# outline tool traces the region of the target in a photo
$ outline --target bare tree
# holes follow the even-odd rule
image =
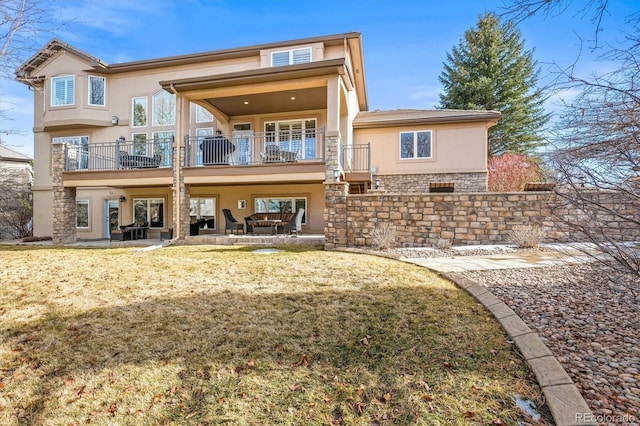
[[[627,16],[627,26],[621,30],[620,38],[615,46],[604,46],[599,39],[607,13],[608,0],[591,0],[586,2],[567,0],[514,0],[506,13],[514,19],[525,19],[535,14],[547,15],[569,13],[590,19],[593,25],[594,44],[589,47],[601,50],[600,59],[614,65],[612,71],[584,77],[575,73],[577,62],[566,65],[554,64],[555,80],[550,90],[578,92],[577,96],[561,105],[561,112],[552,129],[550,138],[556,149],[548,157],[562,184],[557,191],[557,203],[553,206],[564,220],[569,230],[592,242],[606,255],[605,262],[622,272],[640,276],[640,217],[638,213],[640,209],[640,12]],[[632,289],[638,297],[636,284]]]
[[[31,182],[32,170],[22,168],[2,167],[0,170],[0,202],[0,238],[23,238],[31,235],[32,231],[31,225],[33,209],[33,203],[31,187]]]
[[[44,38],[65,27],[68,24],[55,18],[56,0],[0,0],[0,79],[13,79],[15,70],[27,59],[29,54],[37,50],[42,44]],[[5,110],[0,110],[0,134],[14,134],[18,133],[15,129],[9,128],[8,124],[11,120]]]

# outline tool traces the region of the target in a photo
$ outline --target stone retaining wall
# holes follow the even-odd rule
[[[376,179],[379,179],[381,184],[380,189],[384,190],[391,193],[424,193],[429,192],[429,184],[443,182],[455,182],[455,192],[483,192],[487,190],[487,172],[478,172],[476,173],[447,173],[429,174],[385,175],[376,175]]]
[[[509,243],[510,232],[517,227],[538,225],[547,235],[546,241],[580,241],[584,236],[571,234],[563,222],[568,218],[574,222],[594,219],[588,218],[576,207],[563,204],[554,193],[544,192],[498,193],[405,194],[373,193],[340,197],[336,190],[330,198],[333,209],[325,211],[325,221],[340,229],[340,238],[327,238],[327,249],[342,246],[372,246],[372,231],[381,223],[389,223],[395,228],[397,244],[406,247],[417,247],[434,246],[439,239],[445,239],[456,245]],[[597,218],[617,237],[624,239],[640,238],[640,230],[632,225],[626,227],[611,215]],[[633,214],[638,211],[638,205],[621,205],[622,198],[610,193],[594,195],[617,209],[622,208]],[[334,208],[344,204],[345,208]]]

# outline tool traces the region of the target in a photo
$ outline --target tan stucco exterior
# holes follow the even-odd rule
[[[119,200],[119,224],[130,223],[134,218],[132,199],[164,199],[164,222],[149,231],[153,236],[163,228],[176,228],[178,237],[184,237],[189,198],[204,195],[215,197],[217,225],[223,222],[221,210],[228,207],[238,219],[252,213],[255,198],[304,198],[306,205],[304,232],[323,233],[325,185],[338,169],[342,178],[349,175],[339,157],[346,146],[370,143],[370,162],[353,184],[370,188],[374,173],[387,175],[486,172],[486,129],[498,119],[500,113],[470,112],[463,116],[449,112],[430,114],[398,111],[380,114],[368,113],[363,51],[359,32],[326,36],[110,65],[59,40],[53,40],[16,71],[17,78],[34,89],[34,133],[35,172],[34,195],[34,235],[51,235],[59,220],[52,217],[54,174],[63,169],[52,163],[52,142],[65,142],[70,150],[66,155],[74,165],[65,167],[61,177],[65,188],[76,188],[75,199],[89,201],[89,226],[77,230],[77,238],[103,238],[107,236],[106,200]],[[198,136],[214,134],[219,130],[239,147],[233,160],[221,167],[206,165]],[[429,129],[432,133],[433,158],[408,160],[399,158],[399,132]],[[52,107],[52,77],[73,76],[74,104]],[[269,143],[292,147],[303,139],[305,143],[279,165],[266,160],[264,146]],[[104,105],[89,105],[89,76],[105,78]],[[272,53],[309,52],[308,60],[281,66],[271,66]],[[175,97],[175,107],[167,106],[162,112],[165,123],[155,123],[156,106],[154,96]],[[146,124],[135,126],[134,101],[146,106]],[[157,153],[158,161],[148,168],[131,165],[129,158],[142,156],[150,162]],[[173,136],[170,146],[157,144],[155,137]],[[211,115],[197,119],[200,106]],[[245,200],[246,209],[238,210],[239,200]],[[305,126],[305,133],[295,133],[297,126]],[[338,144],[337,149],[328,150],[327,143]],[[275,125],[279,130],[273,138],[270,133]],[[134,140],[143,140],[141,149]]]

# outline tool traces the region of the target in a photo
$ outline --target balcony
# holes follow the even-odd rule
[[[122,138],[115,142],[107,143],[89,143],[77,145],[69,144],[65,145],[65,172],[105,171],[162,168],[172,168],[173,138],[162,139],[126,141]]]
[[[275,132],[255,133],[251,131],[237,131],[230,135],[202,136],[196,137],[190,136],[185,139],[185,147],[186,153],[185,166],[190,167],[223,166],[248,166],[281,164],[289,164],[313,161],[324,161],[324,153],[325,143],[323,130],[308,129],[289,132]]]

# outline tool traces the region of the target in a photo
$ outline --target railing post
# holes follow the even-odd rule
[[[116,162],[116,168],[118,171],[121,167],[121,163],[122,159],[120,153],[120,138],[119,138],[117,139],[116,140],[115,150]]]
[[[367,145],[367,154],[368,152],[367,161],[367,166],[366,170],[369,171],[371,171],[371,142],[368,142]]]

